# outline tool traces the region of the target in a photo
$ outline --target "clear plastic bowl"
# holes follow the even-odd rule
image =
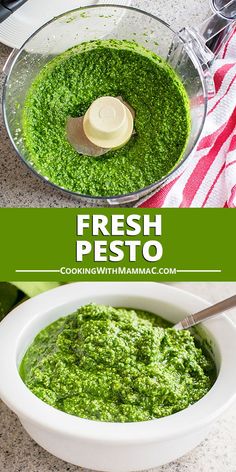
[[[22,114],[25,98],[31,84],[42,68],[57,55],[78,44],[85,41],[104,39],[134,40],[163,58],[168,62],[180,77],[189,97],[191,112],[191,131],[185,152],[182,158],[171,172],[153,184],[134,193],[123,195],[107,195],[107,197],[93,197],[73,192],[49,182],[53,186],[62,190],[75,197],[86,200],[92,204],[115,205],[127,204],[139,200],[159,187],[169,175],[174,174],[186,160],[198,142],[204,124],[207,107],[207,76],[198,52],[198,43],[186,31],[177,33],[163,21],[151,14],[134,8],[115,5],[97,5],[80,8],[56,17],[32,35],[19,51],[14,51],[10,57],[5,68],[6,76],[3,94],[3,113],[6,127],[13,145],[18,154],[31,170],[48,183],[48,178],[38,172],[32,164],[22,136]]]

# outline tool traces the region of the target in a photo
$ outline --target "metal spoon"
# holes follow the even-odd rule
[[[216,315],[221,312],[228,310],[236,306],[236,295],[233,296],[229,298],[228,298],[194,314],[191,314],[175,325],[174,324],[173,329],[178,330],[188,329],[189,328],[207,319]]]

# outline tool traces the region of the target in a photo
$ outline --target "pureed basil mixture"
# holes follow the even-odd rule
[[[88,419],[112,422],[126,422],[143,421],[170,415],[183,409],[197,401],[207,393],[215,381],[215,366],[211,358],[188,331],[176,331],[170,327],[170,323],[155,315],[144,311],[91,304],[80,308],[75,313],[54,322],[39,333],[27,351],[20,366],[20,374],[27,387],[38,397],[50,405],[67,413]]]
[[[113,196],[134,192],[155,182],[167,174],[175,165],[183,154],[190,131],[190,121],[189,102],[184,86],[174,71],[164,60],[132,41],[108,40],[101,40],[81,44],[56,57],[44,67],[32,85],[26,99],[23,116],[23,134],[30,162],[37,171],[55,184],[72,191],[92,196]],[[93,101],[102,96],[120,96],[135,109],[135,134],[126,145],[116,150],[112,150],[102,157],[92,157],[79,155],[68,141],[66,134],[66,123],[69,116],[76,117],[83,116]]]

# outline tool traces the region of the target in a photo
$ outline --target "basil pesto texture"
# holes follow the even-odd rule
[[[90,196],[112,196],[135,192],[156,182],[168,173],[182,157],[189,136],[190,122],[189,101],[183,84],[172,68],[160,57],[133,41],[119,40],[99,40],[80,44],[54,58],[43,68],[30,87],[26,99],[23,112],[23,134],[30,164],[43,176],[55,184],[68,190]],[[135,110],[135,133],[127,144],[100,157],[79,155],[69,142],[66,133],[66,124],[69,116],[76,117],[83,116],[93,101],[102,96],[120,96]]]
[[[212,386],[215,376],[215,367],[211,358],[203,351],[189,331],[174,331],[168,322],[157,316],[144,311],[91,304],[79,308],[75,313],[54,322],[38,334],[24,356],[20,368],[20,374],[27,387],[39,398],[50,405],[69,414],[93,420],[112,422],[128,422],[143,421],[170,415],[187,407],[202,398]]]

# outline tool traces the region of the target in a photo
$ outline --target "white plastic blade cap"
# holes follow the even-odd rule
[[[128,142],[133,132],[134,124],[134,120],[131,112],[128,108],[119,98],[107,96],[108,97],[100,97],[91,104],[84,117],[83,125],[85,134],[90,141],[96,145],[105,148],[115,148],[123,145]]]

